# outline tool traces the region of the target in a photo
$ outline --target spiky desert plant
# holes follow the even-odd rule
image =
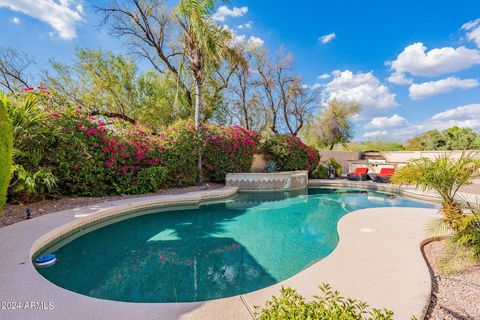
[[[415,159],[395,173],[392,177],[391,181],[395,184],[403,184],[412,185],[421,190],[434,190],[439,194],[442,200],[442,210],[443,218],[450,228],[457,232],[460,228],[464,215],[461,202],[457,198],[457,194],[460,188],[471,183],[473,179],[480,177],[480,161],[477,154],[473,153],[463,153],[458,159],[454,158],[449,154],[439,156],[434,159],[425,158]]]

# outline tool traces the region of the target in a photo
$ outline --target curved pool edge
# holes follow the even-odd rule
[[[193,192],[179,195],[165,195],[135,198],[131,199],[125,203],[107,202],[104,204],[111,204],[110,207],[100,209],[87,214],[76,214],[75,219],[45,234],[34,242],[30,249],[30,257],[33,258],[44,250],[52,245],[70,237],[74,234],[83,230],[93,228],[101,225],[104,223],[112,223],[120,218],[129,218],[137,212],[164,208],[170,210],[183,207],[199,206],[204,203],[228,198],[236,194],[239,188],[234,187],[225,187],[219,189]]]
[[[2,282],[0,292],[6,301],[53,301],[57,304],[54,310],[34,310],[10,311],[0,310],[0,314],[5,313],[12,319],[38,319],[39,311],[53,319],[72,318],[72,312],[82,311],[82,318],[100,319],[111,318],[119,319],[135,317],[145,319],[162,316],[166,319],[191,319],[206,318],[215,319],[221,314],[223,319],[251,319],[253,305],[262,305],[266,301],[258,298],[259,293],[268,299],[273,294],[278,295],[279,286],[290,285],[304,293],[308,293],[308,286],[302,286],[302,282],[296,283],[299,278],[310,275],[322,266],[330,264],[342,251],[338,248],[349,247],[343,231],[344,225],[349,225],[351,217],[356,217],[358,212],[364,212],[359,216],[365,216],[365,211],[382,210],[382,216],[387,217],[389,212],[401,211],[424,210],[429,211],[429,219],[435,216],[436,209],[386,208],[366,209],[352,212],[341,219],[338,224],[340,241],[335,250],[328,256],[292,277],[273,286],[249,293],[233,297],[203,302],[177,303],[130,303],[96,299],[69,291],[58,287],[41,276],[34,268],[31,262],[32,253],[37,251],[47,239],[46,235],[51,234],[48,230],[59,230],[75,220],[81,220],[76,215],[99,213],[107,214],[125,209],[132,209],[132,202],[139,204],[153,200],[158,208],[159,199],[166,204],[168,198],[175,201],[192,201],[198,204],[203,201],[225,198],[233,195],[237,192],[230,189],[227,193],[225,189],[196,192],[172,196],[160,196],[130,199],[89,206],[50,214],[2,228],[0,234],[0,251],[4,256],[0,263],[0,275]],[[365,300],[375,307],[389,307],[367,297],[362,299],[362,294],[368,286],[358,288],[347,282],[342,285],[343,276],[333,276],[325,278],[315,277],[315,287],[323,281],[330,283],[344,295]],[[416,244],[414,252],[421,257],[420,268],[428,268],[419,248],[419,243],[426,241],[424,234]],[[421,300],[428,306],[431,289],[428,287],[428,296]],[[417,234],[424,224],[420,227],[417,222]],[[312,285],[314,281],[310,279],[307,284]],[[425,281],[430,281],[429,274]],[[362,277],[363,282],[369,277]],[[100,308],[102,313],[95,312]],[[355,187],[353,184],[345,187]],[[379,274],[385,273],[380,269]],[[316,290],[311,294],[317,294]]]

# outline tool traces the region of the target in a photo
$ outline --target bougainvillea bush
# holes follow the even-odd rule
[[[108,124],[96,118],[83,116],[79,114],[51,114],[54,119],[51,124],[60,129],[48,158],[49,164],[59,181],[59,186],[62,193],[89,196],[96,196],[114,194],[128,194],[154,192],[165,183],[167,171],[161,162],[155,140],[146,134],[140,126],[134,125],[127,125],[121,120],[111,120]]]
[[[205,148],[203,158],[203,165],[204,173],[214,181],[224,181],[227,173],[244,172],[249,172],[254,160],[254,155],[257,151],[260,139],[260,135],[254,131],[250,131],[238,126],[221,126],[213,124],[208,124],[203,127],[203,133]]]
[[[199,174],[197,164],[197,154],[200,149],[203,153],[203,144],[201,138],[195,129],[192,121],[186,120],[180,120],[159,134],[152,137],[156,142],[158,155],[161,160],[161,165],[167,168],[168,172],[167,181],[167,186],[180,187],[185,186],[194,185]]]
[[[306,170],[313,171],[317,166],[320,160],[318,152],[303,143],[301,139],[290,134],[277,134],[266,139],[262,146],[262,151],[268,160],[272,160],[276,162],[282,171]]]

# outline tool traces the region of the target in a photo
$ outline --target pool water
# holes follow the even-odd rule
[[[262,193],[242,194],[219,203],[202,205],[197,209],[166,211],[137,216],[105,226],[87,233],[56,249],[57,261],[53,266],[37,269],[43,276],[60,287],[92,297],[111,300],[133,302],[183,302],[202,301],[242,294],[269,286],[292,276],[314,262],[330,254],[338,244],[337,223],[340,218],[349,212],[363,208],[395,206],[400,207],[433,207],[432,205],[382,193],[341,189],[311,188],[305,191],[290,193]]]

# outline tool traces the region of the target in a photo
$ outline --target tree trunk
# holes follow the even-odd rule
[[[201,112],[202,112],[201,108],[202,98],[201,91],[202,85],[200,79],[195,79],[195,128],[198,134],[202,135],[201,120]],[[200,146],[197,150],[197,167],[198,173],[196,179],[196,184],[199,185],[202,179],[202,154]]]
[[[333,149],[335,145],[335,143],[332,143],[330,146],[329,150],[333,150]]]

